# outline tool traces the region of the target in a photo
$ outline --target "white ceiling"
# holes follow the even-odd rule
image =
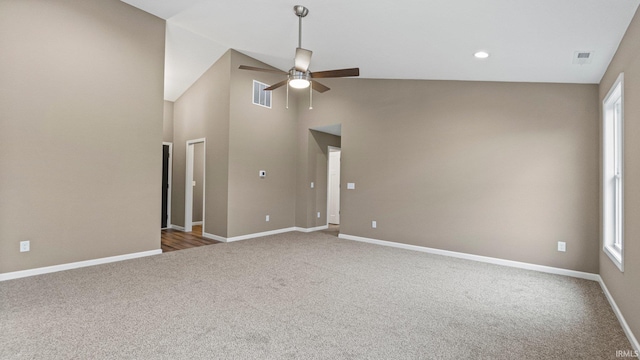
[[[298,20],[292,9],[297,3],[309,7],[309,14],[303,21],[303,47],[313,51],[311,71],[358,67],[363,78],[420,79],[576,83],[599,83],[625,32],[639,4],[639,0],[350,0],[121,0],[167,20],[166,64],[165,69],[165,99],[174,101],[230,47],[286,71],[292,66],[297,40]],[[595,51],[591,64],[577,65],[572,63],[574,51]],[[487,50],[491,55],[488,59],[478,60],[472,54],[479,50]]]

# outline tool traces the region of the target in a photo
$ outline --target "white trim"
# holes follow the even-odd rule
[[[218,241],[223,242],[228,242],[227,239],[227,238],[220,236],[204,232],[202,233],[202,237]]]
[[[169,153],[168,176],[168,186],[167,193],[168,191],[167,200],[167,228],[163,229],[167,229],[171,228],[171,210],[172,188],[172,175],[173,153],[173,142],[163,142],[163,145],[169,145]]]
[[[4,281],[38,275],[62,271],[103,264],[138,258],[162,254],[162,250],[160,249],[128,254],[109,257],[83,261],[57,265],[32,269],[0,274],[0,281]]]
[[[187,232],[191,232],[193,223],[192,221],[193,193],[193,185],[192,187],[193,177],[194,147],[190,147],[198,143],[203,143],[204,149],[203,160],[205,164],[203,168],[203,223],[205,218],[204,207],[205,209],[205,204],[206,176],[206,138],[199,138],[199,139],[186,140],[186,155],[185,178],[185,215],[184,224],[185,222],[184,231]]]
[[[328,229],[330,227],[327,225],[323,225],[317,227],[309,228],[295,227],[294,230],[299,232],[308,233],[317,231],[324,230]]]
[[[245,240],[260,237],[279,234],[289,232],[296,231],[306,233],[322,230],[328,229],[328,225],[325,225],[312,228],[291,227],[257,233],[250,234],[232,237],[228,238],[217,235],[212,234],[203,232],[203,237],[223,242],[231,242]]]
[[[340,147],[328,146],[327,151],[327,190],[326,194],[327,198],[326,215],[326,221],[327,227],[329,224],[329,216],[330,194],[330,170],[331,158],[330,154],[332,151],[336,152],[340,152],[340,165],[341,163],[341,151],[342,151]],[[340,170],[340,178],[341,176],[341,167]],[[339,222],[335,225],[339,225],[340,220]],[[339,204],[339,208],[340,206],[342,204]],[[338,201],[340,202],[340,198]],[[341,182],[341,177],[340,180]],[[342,196],[342,191],[341,194]]]
[[[599,274],[583,272],[572,270],[514,261],[490,257],[457,252],[419,246],[380,240],[350,235],[340,233],[339,238],[344,239],[404,249],[434,254],[493,264],[518,268],[548,273],[580,278],[594,281],[598,281]]]
[[[640,344],[637,339],[634,335],[621,312],[612,296],[609,291],[600,275],[598,275],[598,281],[614,313],[618,319],[620,324],[632,346],[636,352],[640,352]]]
[[[230,242],[250,239],[253,238],[266,236],[295,231],[296,227],[289,227],[291,228],[286,228],[268,231],[263,232],[237,236],[229,238],[226,239],[226,242]]]
[[[621,272],[624,272],[624,193],[624,106],[624,72],[621,72],[602,101],[602,177],[601,181],[602,191],[602,227],[602,250],[611,260]],[[618,98],[618,92],[621,100],[620,129],[621,136],[619,140],[621,148],[620,188],[620,207],[622,211],[621,215],[622,219],[620,232],[621,234],[619,253],[613,246],[611,236],[609,232],[612,230],[608,224],[610,215],[607,210],[608,197],[614,196],[608,189],[607,185],[611,175],[607,173],[607,168],[610,163],[607,150],[609,149],[608,138],[608,121],[611,116],[607,116],[607,112],[613,111],[611,103],[612,97]],[[615,229],[616,225],[614,223],[611,227]],[[616,134],[611,135],[615,138]]]
[[[203,225],[203,221],[194,221],[193,220],[192,225]]]
[[[181,226],[173,224],[172,223],[169,227],[169,229],[175,229],[173,230],[183,231],[184,233],[185,228]]]

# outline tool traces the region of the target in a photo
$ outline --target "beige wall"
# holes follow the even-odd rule
[[[589,272],[598,273],[598,88],[594,85],[581,85],[351,79],[328,79],[323,82],[332,88],[330,92],[314,97],[314,110],[300,109],[300,123],[307,128],[337,123],[342,123],[342,158],[341,233],[358,236]],[[298,182],[306,185],[310,182],[308,170],[299,173]],[[557,241],[567,242],[567,253],[556,252]],[[304,143],[308,134],[298,130],[299,141]],[[355,182],[356,190],[346,190],[346,182]],[[377,229],[371,229],[371,220],[377,220]]]
[[[184,226],[184,200],[185,142],[190,139],[207,138],[206,147],[205,232],[224,237],[231,237],[291,227],[294,223],[295,209],[295,151],[296,107],[292,104],[290,111],[285,108],[284,88],[274,94],[271,109],[251,104],[253,79],[266,83],[275,83],[283,78],[276,75],[238,70],[239,65],[268,66],[231,49],[219,60],[190,88],[174,104],[174,178],[172,215],[173,224]],[[265,179],[260,179],[257,173],[261,170],[266,170],[268,175]],[[265,221],[266,214],[270,216],[270,222]]]
[[[164,47],[165,24],[162,20],[116,0],[93,1],[26,0],[0,2],[0,127],[0,273],[8,272],[125,254],[160,249],[161,165]],[[31,252],[19,253],[19,241],[31,240]]]
[[[640,228],[640,192],[638,188],[640,184],[640,11],[636,13],[613,59],[600,84],[600,100],[602,101],[620,73],[624,72],[624,219],[624,274],[619,270],[602,250],[602,239],[599,248],[601,276],[637,339],[640,335],[640,307],[637,302],[640,297]]]
[[[163,122],[163,142],[173,142],[173,115],[174,103],[170,101],[164,101]]]
[[[174,144],[172,202],[172,223],[184,227],[185,183],[186,141],[205,138],[206,146],[205,225],[204,231],[210,234],[226,237],[227,229],[228,172],[229,156],[229,116],[230,52],[227,52],[200,77],[174,104]]]
[[[269,67],[241,53],[231,50],[231,102],[230,125],[229,174],[229,237],[237,236],[291,227],[294,226],[296,177],[296,110],[295,101],[290,101],[290,109],[285,109],[286,89],[283,87],[272,92],[272,109],[252,104],[252,88],[254,79],[263,83],[272,84],[281,81],[285,77],[267,73],[239,70],[240,65]],[[261,180],[258,175],[260,170],[267,170],[267,177]],[[270,222],[265,221],[266,215],[270,215]]]

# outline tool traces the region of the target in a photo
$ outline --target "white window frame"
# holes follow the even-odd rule
[[[622,273],[624,269],[624,158],[624,73],[621,72],[603,101],[603,132],[603,156],[602,181],[603,231],[602,235],[603,241],[603,250]]]
[[[260,82],[256,80],[253,80],[252,89],[252,103],[256,105],[271,109],[272,97],[271,91],[264,91],[263,89],[268,88],[270,85]],[[259,98],[257,103],[255,100],[255,89],[257,85],[262,89],[259,91]],[[267,104],[268,101],[268,106]]]

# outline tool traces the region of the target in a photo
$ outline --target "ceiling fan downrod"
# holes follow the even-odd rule
[[[298,47],[300,48],[302,47],[301,43],[302,33],[302,18],[307,16],[309,11],[308,8],[305,7],[301,5],[295,5],[293,9],[295,14],[299,17],[299,26]]]

